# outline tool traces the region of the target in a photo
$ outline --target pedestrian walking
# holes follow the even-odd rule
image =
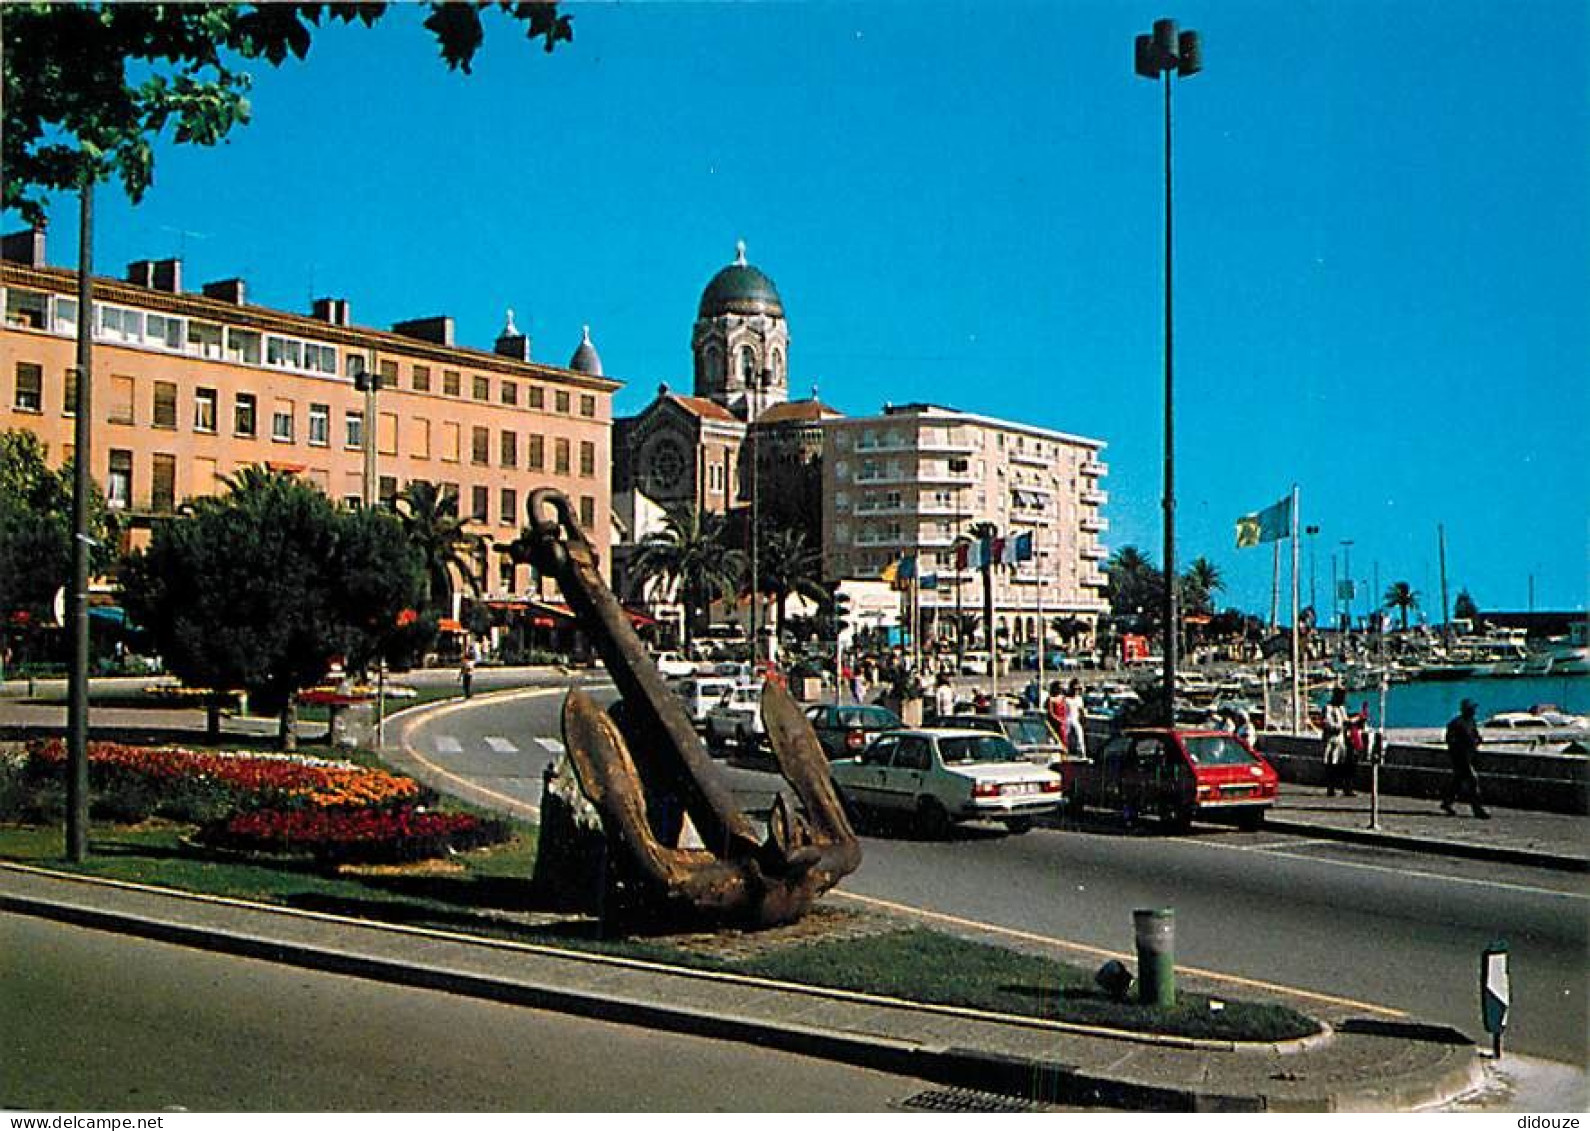
[[[1049,686],[1048,696],[1045,702],[1045,713],[1060,745],[1069,753],[1070,724],[1070,707],[1059,681],[1052,681]]]
[[[1450,721],[1445,732],[1445,744],[1452,770],[1452,776],[1442,796],[1441,809],[1445,814],[1455,816],[1454,802],[1465,795],[1476,818],[1489,819],[1490,815],[1482,803],[1479,779],[1473,763],[1482,740],[1476,720],[1478,703],[1471,699],[1463,699],[1460,704],[1459,714]]]
[[[1345,688],[1338,688],[1333,691],[1329,702],[1324,709],[1322,721],[1322,732],[1323,746],[1322,759],[1324,763],[1328,797],[1335,797],[1338,785],[1344,783],[1348,753],[1346,735],[1348,717]],[[1345,783],[1350,790],[1351,783],[1349,778]]]
[[[1369,730],[1369,707],[1367,701],[1363,701],[1357,712],[1348,717],[1346,727],[1346,760],[1343,768],[1344,796],[1355,796],[1354,786],[1358,765],[1367,757]]]
[[[934,695],[934,706],[936,715],[941,721],[948,718],[954,713],[955,699],[955,693],[948,674],[944,672],[940,672],[937,677]]]
[[[1086,756],[1086,739],[1084,726],[1085,708],[1081,680],[1073,679],[1070,684],[1065,697],[1067,712],[1067,731],[1065,745],[1069,753],[1078,758]]]
[[[472,697],[472,686],[475,663],[473,656],[467,647],[460,658],[459,677],[462,687],[463,695],[466,700]]]

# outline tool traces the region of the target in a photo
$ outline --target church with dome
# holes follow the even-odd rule
[[[748,261],[743,241],[733,261],[714,274],[701,294],[691,338],[692,383],[688,393],[661,384],[653,401],[634,416],[613,421],[613,491],[616,510],[635,542],[644,536],[645,516],[686,508],[729,515],[757,504],[763,521],[805,530],[810,546],[821,546],[821,421],[841,415],[816,399],[789,400],[790,335],[783,302],[772,279]],[[569,367],[583,371],[579,351]]]

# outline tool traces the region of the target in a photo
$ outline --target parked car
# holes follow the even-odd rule
[[[1059,775],[1029,763],[1004,736],[975,730],[951,728],[925,728],[881,733],[858,757],[833,761],[830,772],[842,799],[854,812],[912,817],[929,833],[942,836],[953,823],[971,820],[991,820],[1004,823],[1013,834],[1028,831],[1036,817],[1054,813],[1060,805],[1062,785]]]
[[[654,662],[660,673],[667,679],[683,678],[693,675],[696,669],[696,664],[677,652],[666,651],[654,655]]]
[[[1196,818],[1216,815],[1233,818],[1242,829],[1257,829],[1277,797],[1279,778],[1271,764],[1232,733],[1208,730],[1142,729],[1127,731],[1109,740],[1091,763],[1078,769],[1071,801],[1078,806],[1117,810],[1131,819],[1141,816],[1154,817],[1174,828],[1184,828]]]
[[[903,727],[902,720],[892,711],[882,706],[868,705],[820,704],[807,708],[805,712],[827,757],[831,760],[857,756],[878,733]]]
[[[766,733],[760,707],[762,684],[758,682],[732,685],[720,698],[718,702],[707,710],[704,722],[704,737],[709,750],[715,753],[722,752],[731,742],[745,752],[754,749],[764,740]]]
[[[692,722],[698,730],[704,727],[708,711],[720,702],[737,684],[737,679],[724,676],[692,676],[677,683],[676,692]]]
[[[990,654],[985,651],[966,651],[962,657],[959,666],[960,673],[964,675],[981,675],[985,676],[990,674]]]

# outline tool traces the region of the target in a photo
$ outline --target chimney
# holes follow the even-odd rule
[[[531,360],[531,341],[528,335],[521,333],[514,324],[514,311],[510,308],[506,314],[506,324],[494,343],[494,351],[497,355],[509,357],[518,361],[527,362]]]
[[[441,315],[427,318],[415,319],[397,323],[392,326],[392,332],[399,335],[450,347],[454,344],[454,322],[451,316]]]
[[[351,325],[351,310],[349,301],[345,299],[325,297],[314,301],[312,309],[312,317],[332,325],[345,327]]]
[[[204,284],[202,288],[203,296],[240,306],[246,303],[246,282],[241,278],[232,278]]]
[[[7,262],[16,263],[35,268],[46,267],[45,252],[45,231],[41,226],[28,229],[0,236],[0,258]]]
[[[127,271],[127,281],[146,288],[175,294],[181,292],[181,261],[175,257],[158,261],[140,260],[129,265]]]

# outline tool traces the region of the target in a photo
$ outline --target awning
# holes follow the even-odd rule
[[[452,618],[441,618],[438,623],[438,631],[448,633],[462,633],[466,630],[458,620]]]
[[[625,611],[633,625],[637,627],[648,627],[656,625],[658,623],[656,619],[640,612],[626,608]]]

